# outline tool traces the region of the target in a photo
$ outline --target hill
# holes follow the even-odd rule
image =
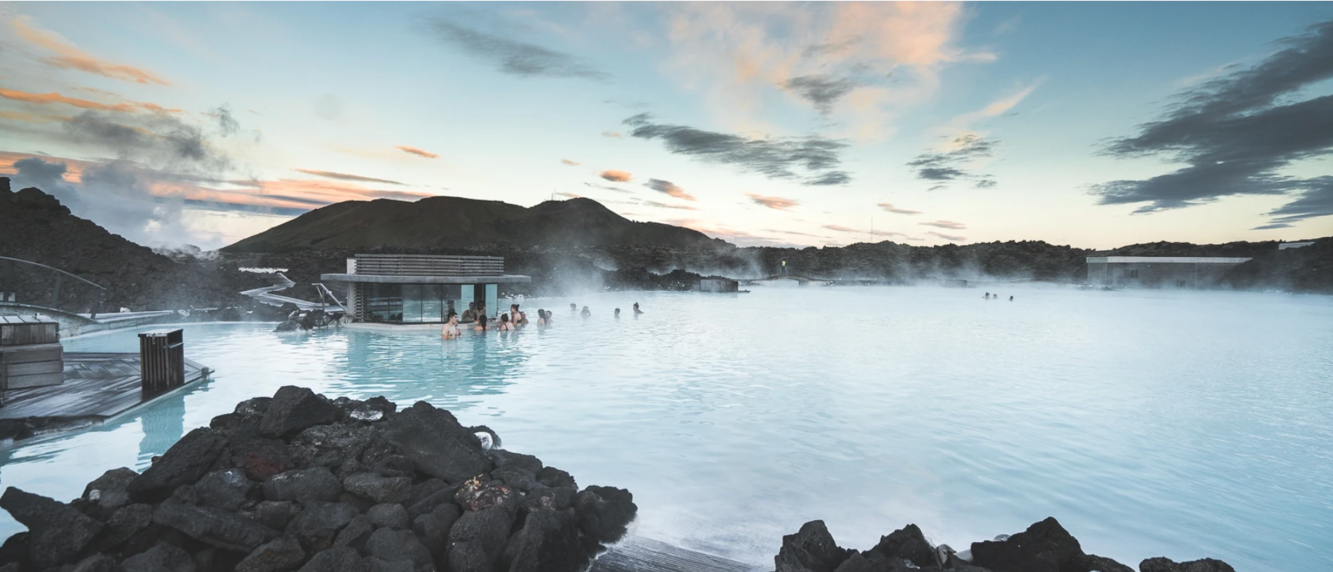
[[[311,211],[281,225],[221,249],[228,253],[277,253],[328,249],[436,251],[447,249],[489,247],[511,247],[526,248],[539,246],[592,247],[619,245],[648,245],[672,248],[693,248],[724,243],[694,230],[662,224],[630,221],[592,200],[580,198],[563,201],[547,201],[530,208],[497,201],[487,201],[453,197],[432,197],[411,202],[384,199],[342,202]]]

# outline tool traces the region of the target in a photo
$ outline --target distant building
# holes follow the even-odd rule
[[[1314,244],[1314,241],[1307,241],[1303,242],[1299,242],[1279,243],[1279,250],[1283,250],[1296,248],[1300,248],[1310,246]]]
[[[1113,287],[1165,287],[1198,288],[1214,285],[1232,268],[1251,259],[1236,257],[1158,257],[1111,256],[1107,257],[1086,257],[1088,284]]]
[[[699,285],[699,290],[703,292],[720,292],[724,293],[733,292],[738,292],[738,281],[724,278],[702,278]]]
[[[489,318],[506,309],[499,308],[498,284],[530,283],[532,279],[528,276],[504,274],[504,258],[484,256],[390,255],[358,254],[347,260],[347,273],[321,274],[322,281],[345,284],[348,313],[353,322],[396,324],[437,324],[445,321],[450,310],[462,314],[472,302],[484,303]]]

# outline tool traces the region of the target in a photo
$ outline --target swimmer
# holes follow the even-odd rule
[[[581,312],[581,316],[585,318],[586,318],[590,317],[591,313],[588,307],[584,306]]]
[[[508,313],[502,313],[500,317],[500,324],[497,330],[504,331],[513,331],[515,328],[511,321]]]
[[[519,311],[519,304],[512,304],[510,313],[516,326],[526,325],[528,321],[525,313]]]
[[[1009,298],[1009,301],[1012,302],[1014,301],[1014,296],[1011,295]]]
[[[990,297],[990,296],[989,292],[987,292],[983,295],[983,299],[989,299]]]
[[[483,314],[477,317],[473,331],[484,331],[492,328],[487,326],[487,317]]]
[[[543,309],[538,309],[537,314],[539,318],[538,319],[537,323],[538,327],[547,325],[546,311]]]
[[[636,301],[633,305],[634,314],[636,315],[643,314],[644,312],[640,310],[639,305]]]
[[[458,315],[454,312],[449,312],[447,321],[442,330],[442,339],[454,339],[461,336],[461,330],[458,325]]]
[[[464,311],[460,319],[465,322],[471,322],[476,320],[477,311],[476,306],[476,301],[472,302],[469,302],[468,309]]]
[[[620,310],[619,308],[615,308],[614,313],[614,317],[618,319],[620,315]]]
[[[575,303],[571,303],[570,306],[571,313],[575,313],[579,310],[577,310],[577,306]]]

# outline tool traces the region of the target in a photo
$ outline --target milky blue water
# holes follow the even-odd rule
[[[932,540],[962,547],[1055,515],[1086,549],[1136,566],[1145,557],[1222,558],[1243,571],[1331,570],[1333,532],[1333,297],[998,287],[1004,301],[982,301],[982,289],[769,287],[748,294],[612,293],[525,302],[524,308],[555,307],[555,327],[442,341],[432,332],[382,334],[347,331],[273,334],[271,325],[187,325],[186,356],[217,370],[208,384],[106,427],[0,451],[0,483],[68,500],[107,468],[142,468],[190,428],[203,425],[241,400],[296,383],[330,395],[386,396],[405,406],[419,399],[454,410],[465,423],[490,425],[509,447],[574,473],[580,483],[626,486],[641,507],[635,533],[748,562],[770,564],[782,537],[810,519],[824,519],[840,544],[864,549],[905,523],[917,522]],[[67,341],[67,351],[136,351],[133,331]],[[570,301],[593,308],[588,320],[569,313]],[[5,515],[0,535],[21,529]],[[647,311],[637,319],[627,313],[635,300]]]

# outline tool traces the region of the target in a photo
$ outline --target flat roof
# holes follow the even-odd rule
[[[367,283],[410,284],[450,284],[531,283],[531,277],[522,275],[460,276],[420,276],[378,275],[335,273],[321,274],[321,280],[331,282]]]
[[[1183,263],[1206,264],[1239,264],[1253,259],[1246,257],[1155,257],[1133,256],[1111,256],[1107,257],[1086,257],[1086,263]]]

